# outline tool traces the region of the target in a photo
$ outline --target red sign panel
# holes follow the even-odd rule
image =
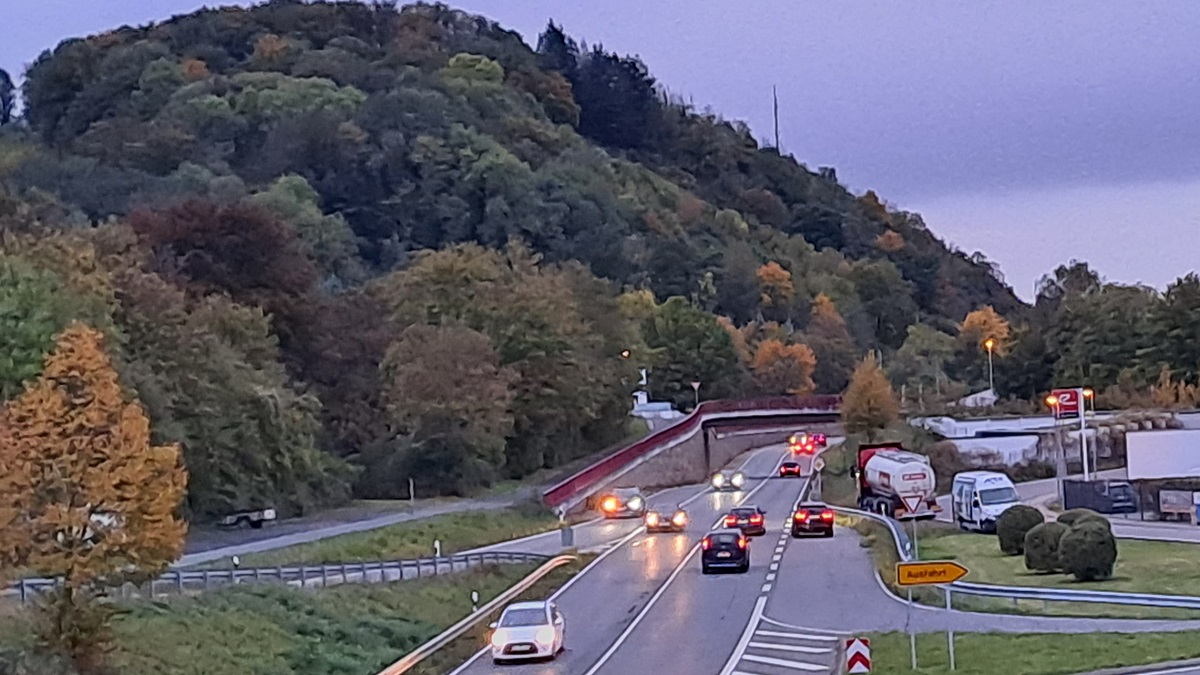
[[[845,672],[850,674],[867,673],[871,673],[870,644],[870,640],[863,638],[850,638],[845,641],[846,668]]]
[[[1051,395],[1057,399],[1057,403],[1053,407],[1057,419],[1061,419],[1078,418],[1081,414],[1081,407],[1083,404],[1080,389],[1058,389],[1052,391]]]

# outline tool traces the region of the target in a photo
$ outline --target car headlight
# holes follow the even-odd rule
[[[744,475],[740,473],[735,473],[732,478],[731,483],[736,487],[742,487],[745,481]]]
[[[542,626],[536,630],[534,639],[539,645],[548,646],[553,644],[555,637],[555,629],[551,626]]]
[[[711,482],[714,487],[719,488],[724,484],[725,480],[723,474],[717,474],[712,477]]]
[[[492,646],[498,649],[503,647],[507,642],[507,630],[503,628],[499,628],[494,631],[491,640]]]
[[[641,497],[637,497],[635,496],[629,500],[627,504],[629,509],[634,510],[640,510],[643,505],[643,501]]]
[[[603,500],[602,505],[602,509],[609,512],[614,511],[618,508],[618,501],[615,497],[609,496]]]
[[[652,526],[656,526],[659,521],[659,514],[652,512],[647,514],[645,520],[647,525]]]
[[[672,519],[672,523],[678,527],[682,527],[686,524],[687,520],[687,516],[685,512],[681,511],[677,511],[674,515]]]

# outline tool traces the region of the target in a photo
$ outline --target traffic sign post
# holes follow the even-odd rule
[[[1057,389],[1053,390],[1047,400],[1053,401],[1052,405],[1056,420],[1079,419],[1082,469],[1084,481],[1091,480],[1087,445],[1086,412],[1085,399],[1091,392],[1083,387],[1065,389]]]
[[[911,615],[912,601],[912,587],[918,586],[949,584],[966,576],[970,572],[967,568],[954,561],[915,561],[911,562],[897,562],[896,567],[896,576],[897,584],[907,589],[909,610]],[[947,629],[947,636],[950,665],[951,670],[955,670],[954,639],[952,630]],[[917,665],[915,633],[910,632],[910,645],[912,669],[916,671]],[[947,609],[951,609],[952,601],[950,586],[944,586]]]
[[[869,639],[863,638],[850,638],[845,641],[845,673],[850,674],[871,673],[870,644]]]

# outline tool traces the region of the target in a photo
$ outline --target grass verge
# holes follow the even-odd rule
[[[956,671],[949,671],[947,644],[945,634],[917,635],[918,671],[911,670],[909,641],[906,633],[871,634],[872,673],[897,675],[916,672],[925,675],[994,675],[1000,672],[1025,675],[1066,675],[1107,668],[1144,665],[1200,657],[1200,633],[1195,632],[1126,634],[1102,633],[1065,635],[1055,634],[956,634]]]
[[[995,537],[962,533],[948,524],[922,523],[919,531],[920,537],[918,552],[921,559],[954,559],[972,571],[966,580],[980,583],[1037,586],[1025,581],[1032,576],[1049,582],[1056,581],[1063,585],[1044,583],[1042,587],[1087,588],[1091,587],[1109,589],[1105,582],[1082,584],[1071,581],[1068,577],[1032,575],[1025,571],[1022,557],[1001,557],[997,548],[994,555],[1004,561],[993,565],[1017,565],[1020,575],[1006,576],[992,575],[988,565],[980,564],[971,555],[959,555],[959,547],[973,550],[995,546]],[[1022,615],[1185,620],[1200,619],[1200,613],[1190,610],[1091,603],[1051,602],[975,597],[957,593],[954,597],[954,607],[961,610]],[[861,545],[869,549],[881,579],[898,597],[905,597],[907,591],[895,584],[895,567],[898,557],[889,531],[882,525],[866,519],[847,519],[847,524],[862,535]],[[939,590],[929,587],[917,587],[913,589],[914,602],[944,608],[945,597]],[[1174,544],[1184,548],[1176,552],[1188,556],[1188,544]],[[1170,567],[1159,569],[1158,574],[1166,574]],[[1130,588],[1113,587],[1112,590],[1126,591]],[[1120,546],[1130,543],[1122,540]],[[1136,542],[1159,544],[1163,542]],[[1145,592],[1166,592],[1161,590]]]
[[[115,624],[116,649],[111,658],[112,671],[128,675],[289,675],[294,672],[315,675],[355,675],[377,672],[471,612],[470,591],[478,590],[483,604],[536,569],[537,565],[500,565],[475,569],[464,573],[389,584],[365,585],[351,584],[317,590],[300,590],[278,585],[231,588],[191,597],[176,597],[165,601],[128,603]],[[21,658],[31,644],[28,615],[12,613],[0,618],[0,672],[6,672],[4,658]],[[589,562],[583,559],[553,572],[525,596],[546,596]],[[39,670],[15,670],[10,672],[43,672]],[[63,670],[45,670],[62,675]]]
[[[440,540],[443,556],[551,530],[558,526],[557,517],[539,505],[530,504],[501,509],[468,511],[424,518],[362,532],[331,537],[315,542],[241,556],[242,567],[266,567],[301,564],[325,564],[418,558],[432,556],[434,539]],[[229,566],[228,561],[214,561],[199,568],[224,568]]]

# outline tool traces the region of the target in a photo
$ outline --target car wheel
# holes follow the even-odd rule
[[[750,568],[750,564],[748,560],[741,566],[740,570],[742,574],[748,573]]]
[[[825,532],[824,536],[828,538],[829,537],[833,537],[834,535],[833,529],[831,528]]]
[[[710,568],[706,565],[702,565],[702,574],[707,575],[711,574],[711,572]]]
[[[261,529],[263,526],[263,520],[255,520],[250,522],[250,527],[253,529]]]

